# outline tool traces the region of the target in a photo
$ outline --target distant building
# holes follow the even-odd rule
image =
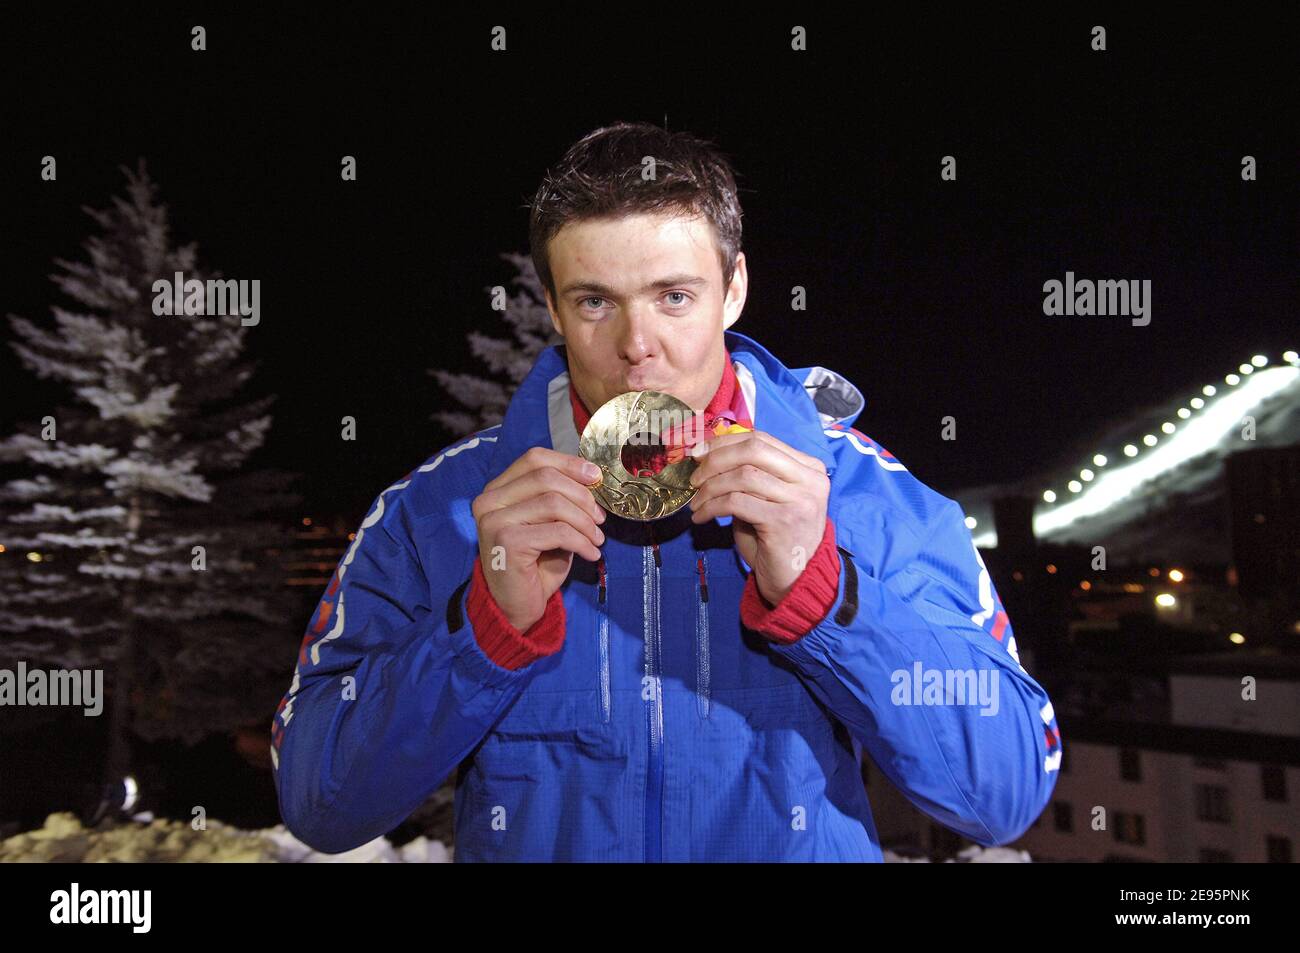
[[[1082,719],[1057,709],[1062,735],[1063,762],[1051,802],[1033,826],[1009,847],[1028,851],[1036,861],[1293,862],[1300,835],[1300,660],[1292,657],[1232,652],[1175,660],[1166,675],[1167,699],[1118,701],[1110,712]],[[957,851],[966,841],[916,810],[869,759],[862,769],[882,845],[942,858]],[[1243,697],[1243,676],[1254,677],[1254,700]]]
[[[1247,599],[1268,598],[1279,595],[1290,598],[1293,604],[1300,599],[1300,444],[1283,447],[1265,447],[1230,454],[1225,463],[1231,521],[1232,551],[1239,592]]]
[[[1293,862],[1300,835],[1300,661],[1293,657],[1223,653],[1176,661],[1169,675],[1169,719],[1161,724],[1128,719],[1072,721],[1061,716],[1063,764],[1051,805],[1029,832],[1015,844],[1038,859],[1185,862]],[[1243,681],[1249,675],[1253,680],[1253,700]]]

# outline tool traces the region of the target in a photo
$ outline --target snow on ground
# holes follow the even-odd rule
[[[946,859],[944,863],[1032,863],[1032,858],[1027,851],[1001,847],[986,848],[975,845],[970,845],[957,853],[955,857]],[[900,855],[889,849],[884,849],[883,854],[885,863],[931,863],[931,858]]]
[[[451,861],[451,850],[440,841],[420,837],[398,848],[382,837],[342,854],[324,854],[313,850],[289,833],[283,825],[250,832],[210,819],[205,830],[194,830],[189,823],[154,818],[148,813],[138,814],[130,821],[87,830],[71,812],[49,814],[42,828],[15,835],[0,842],[0,862],[182,862],[341,863],[434,863]]]

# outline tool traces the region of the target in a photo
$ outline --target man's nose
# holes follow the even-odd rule
[[[619,318],[620,324],[618,345],[620,357],[631,365],[638,365],[657,353],[654,319],[647,306],[636,302],[627,307]]]

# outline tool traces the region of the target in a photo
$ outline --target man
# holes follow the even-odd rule
[[[545,349],[513,397],[503,423],[457,441],[379,495],[335,573],[303,640],[295,677],[275,719],[272,745],[281,810],[289,830],[319,851],[342,852],[392,830],[457,768],[455,860],[675,861],[882,860],[859,766],[860,747],[919,809],[979,844],[995,845],[1020,837],[1045,807],[1057,778],[1061,740],[1047,695],[1020,665],[1011,628],[957,504],[926,487],[886,450],[851,426],[864,405],[857,387],[823,367],[791,371],[755,341],[727,329],[740,317],[748,286],[734,178],[724,158],[705,142],[651,126],[622,124],[596,131],[573,146],[541,186],[532,207],[532,253],[561,346]],[[686,450],[697,460],[691,503],[665,518],[643,522],[604,512],[591,491],[596,475],[576,453],[589,416],[618,394],[664,391],[686,402],[704,424]]]

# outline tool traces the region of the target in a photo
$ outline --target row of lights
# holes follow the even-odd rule
[[[1161,593],[1155,597],[1156,605],[1163,608],[1173,607],[1176,603],[1175,597],[1168,593]],[[1172,582],[1177,583],[1185,580],[1185,574],[1177,568],[1169,570],[1168,577]],[[1240,633],[1234,632],[1229,635],[1229,640],[1236,644],[1243,644],[1246,638]],[[47,558],[36,552],[29,552],[25,555],[29,561],[40,562]],[[1138,584],[1128,583],[1124,587],[1125,591],[1140,592],[1145,588]],[[1049,563],[1044,567],[1049,574],[1054,574],[1058,571],[1056,565]],[[1091,581],[1084,580],[1079,585],[1084,591],[1091,590]],[[1016,581],[1023,581],[1023,574],[1018,570],[1012,574]],[[1148,571],[1151,576],[1160,576],[1159,568],[1153,567]],[[347,534],[350,541],[355,538],[355,532]],[[310,525],[310,518],[304,518],[303,525]],[[973,527],[973,519],[968,517],[967,525]],[[6,547],[0,543],[0,553],[5,553]],[[1296,622],[1297,632],[1300,632],[1300,622]]]
[[[1174,608],[1177,604],[1177,600],[1174,594],[1166,592],[1161,592],[1154,597],[1155,604],[1158,608],[1167,609]],[[1175,568],[1169,570],[1168,575],[1169,580],[1175,583],[1183,582],[1187,576],[1183,571]],[[1229,641],[1237,645],[1244,644],[1245,638],[1242,633],[1233,631],[1228,636]],[[1140,584],[1128,583],[1123,587],[1126,592],[1139,593],[1144,591],[1145,587]],[[1092,587],[1088,579],[1080,582],[1080,588],[1086,591]],[[1150,576],[1160,576],[1159,569],[1152,567],[1149,571]],[[1300,631],[1300,623],[1297,623],[1297,631]],[[1049,572],[1054,567],[1049,566]]]
[[[1171,568],[1168,574],[1170,580],[1176,583],[1184,581],[1186,575],[1181,569]],[[1139,584],[1128,583],[1124,585],[1125,591],[1136,592],[1144,591],[1144,587]],[[1044,568],[1049,575],[1058,573],[1058,567],[1052,563],[1047,563]],[[1158,567],[1152,567],[1148,569],[1148,576],[1158,577],[1162,574]],[[1017,569],[1013,574],[1013,578],[1020,582],[1025,576]],[[1080,583],[1080,588],[1086,590],[1091,588],[1091,581],[1085,580]],[[1129,588],[1133,585],[1137,588]]]
[[[1066,486],[1071,493],[1078,494],[1083,491],[1085,484],[1095,479],[1097,475],[1095,468],[1099,469],[1108,465],[1111,461],[1105,454],[1097,453],[1092,458],[1090,467],[1085,467],[1080,470],[1077,478],[1069,481]],[[1269,364],[1266,355],[1254,355],[1249,362],[1241,364],[1238,369],[1239,373],[1228,373],[1223,380],[1230,386],[1237,386],[1244,377]],[[1190,419],[1193,413],[1206,407],[1205,397],[1214,397],[1217,393],[1216,385],[1208,384],[1201,389],[1202,396],[1193,397],[1187,405],[1178,409],[1176,415],[1181,421]],[[1283,361],[1293,366],[1300,366],[1300,354],[1293,350],[1288,350],[1282,354]],[[1136,443],[1128,443],[1121,449],[1125,457],[1134,458],[1142,451]],[[1160,440],[1153,432],[1142,436],[1141,444],[1148,448],[1156,446]],[[1162,434],[1169,435],[1175,433],[1177,426],[1173,421],[1165,421],[1159,428]],[[1041,498],[1049,504],[1058,501],[1058,493],[1052,489],[1046,489]],[[974,530],[979,523],[974,516],[966,516],[964,522],[968,529]]]
[[[1268,358],[1263,355],[1254,355],[1250,362],[1241,364],[1238,369],[1240,373],[1231,373],[1225,376],[1225,384],[1235,387],[1245,377],[1268,364]],[[1068,482],[1067,487],[1074,494],[1082,492],[1085,483],[1093,480],[1097,474],[1093,469],[1085,467],[1079,471],[1079,478]],[[1191,398],[1187,406],[1178,409],[1176,416],[1182,420],[1190,419],[1194,411],[1204,408],[1206,403],[1202,396]],[[1283,353],[1283,361],[1293,365],[1300,365],[1300,354],[1292,350]],[[1141,451],[1136,444],[1131,443],[1124,446],[1122,451],[1125,456],[1131,458],[1136,457]],[[1156,446],[1160,439],[1154,434],[1148,433],[1142,437],[1141,443],[1148,448]],[[1109,461],[1105,455],[1098,453],[1093,456],[1092,465],[1098,468],[1105,467]],[[1166,435],[1174,434],[1177,425],[1170,420],[1161,424],[1160,431]],[[1054,503],[1059,497],[1053,489],[1047,489],[1041,496],[1046,503]],[[1217,388],[1211,384],[1202,388],[1203,397],[1213,397],[1217,392]],[[967,518],[967,525],[974,529],[974,519]]]
[[[1268,358],[1263,355],[1254,355],[1250,362],[1239,365],[1238,372],[1225,375],[1224,382],[1229,386],[1236,386],[1256,369],[1267,366]],[[1086,467],[1080,470],[1079,478],[1067,482],[1067,488],[1074,494],[1082,492],[1083,484],[1094,479],[1096,475],[1092,469]],[[1187,406],[1178,408],[1176,415],[1181,420],[1191,419],[1193,411],[1203,409],[1206,403],[1202,396],[1192,397]],[[1177,605],[1177,599],[1172,593],[1164,592],[1156,595],[1154,599],[1157,608],[1170,609]],[[1300,354],[1293,350],[1288,350],[1282,356],[1283,361],[1294,366],[1300,365]],[[1122,451],[1127,458],[1135,458],[1140,451],[1137,445],[1131,443],[1124,446]],[[1228,634],[1228,640],[1237,646],[1245,643],[1245,635],[1235,631]],[[1159,438],[1150,433],[1143,436],[1141,443],[1149,448],[1157,445]],[[1169,580],[1175,583],[1183,581],[1185,575],[1180,569],[1170,569]],[[1093,465],[1098,468],[1106,466],[1109,461],[1105,455],[1098,453],[1092,459]],[[1167,420],[1159,427],[1162,433],[1169,435],[1176,431],[1176,424]],[[1206,384],[1201,392],[1204,397],[1214,397],[1218,390],[1213,384]],[[1043,492],[1043,500],[1049,504],[1058,500],[1055,491],[1049,489]],[[1124,586],[1126,591],[1134,590],[1141,591],[1143,587],[1134,583]],[[1086,580],[1079,585],[1084,590],[1091,589],[1091,584]],[[1149,575],[1159,576],[1159,570],[1153,567]],[[1049,564],[1047,569],[1050,574],[1055,567]],[[968,520],[968,524],[973,529],[973,520]]]
[[[305,528],[312,524],[312,516],[303,516],[303,524]],[[355,540],[356,536],[356,532],[347,533],[348,540]]]

